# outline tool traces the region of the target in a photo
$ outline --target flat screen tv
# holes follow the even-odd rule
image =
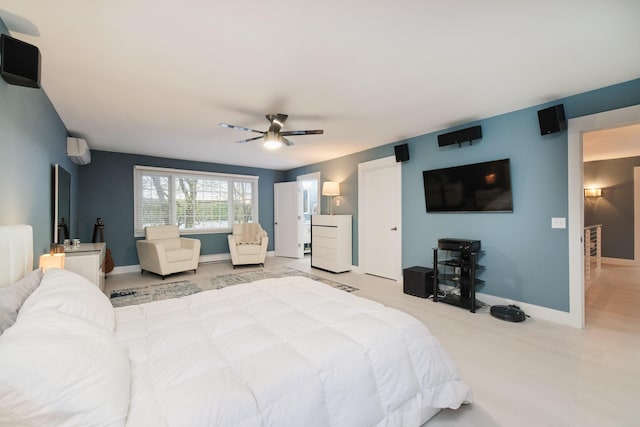
[[[513,208],[509,159],[492,161],[432,170],[423,171],[424,190],[427,212],[512,212]]]

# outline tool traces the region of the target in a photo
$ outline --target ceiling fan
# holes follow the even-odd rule
[[[290,146],[295,144],[286,137],[300,135],[323,134],[323,130],[309,130],[281,131],[288,117],[286,114],[276,113],[278,114],[267,114],[266,117],[270,124],[269,128],[265,131],[261,131],[245,127],[238,126],[225,123],[220,123],[219,125],[226,128],[242,130],[262,134],[259,136],[237,141],[237,143],[244,143],[264,138],[264,147],[271,149],[276,149],[283,145]]]

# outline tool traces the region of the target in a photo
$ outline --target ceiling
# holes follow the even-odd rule
[[[583,135],[583,161],[587,162],[592,161],[631,157],[636,157],[640,156],[640,124],[589,132]],[[640,118],[637,119],[640,123]]]
[[[41,83],[71,135],[85,138],[92,149],[285,170],[325,160],[640,77],[640,24],[640,3],[636,0],[434,1],[430,0],[268,1],[162,0],[0,0],[0,16],[13,36],[38,46],[42,54]],[[295,145],[267,152],[259,141],[237,145],[235,141],[257,135],[219,126],[220,121],[265,131],[268,125],[266,113],[284,113],[290,115],[283,130],[324,129],[324,135],[292,136]]]

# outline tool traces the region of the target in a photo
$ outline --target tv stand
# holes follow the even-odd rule
[[[480,240],[446,239],[439,239],[437,248],[433,248],[433,301],[445,303],[468,309],[473,313],[484,304],[476,299],[476,286],[484,284],[484,281],[477,278],[477,270],[484,268],[477,264],[481,245]],[[441,285],[448,287],[444,291],[440,289]]]

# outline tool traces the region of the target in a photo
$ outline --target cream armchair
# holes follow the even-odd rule
[[[160,226],[149,226],[145,227],[145,239],[136,241],[136,245],[141,272],[148,271],[161,275],[164,281],[165,276],[173,273],[191,270],[195,273],[198,265],[201,243],[199,239],[185,238],[180,237],[178,226],[172,225],[162,225]]]
[[[228,235],[228,240],[232,263],[235,269],[236,265],[252,264],[260,264],[264,266],[269,238],[267,234],[258,223],[246,223],[242,224],[234,224],[232,234]]]

